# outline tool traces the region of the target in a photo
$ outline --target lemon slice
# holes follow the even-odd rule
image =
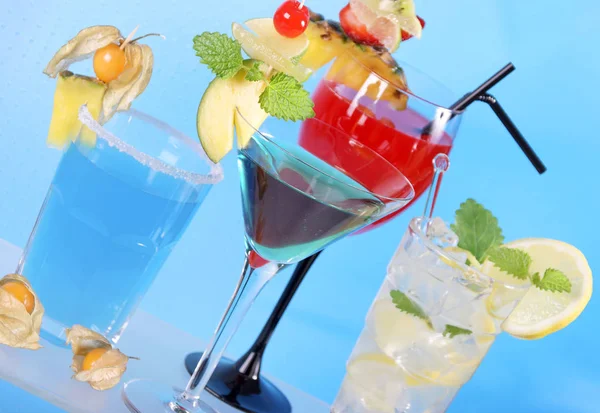
[[[257,35],[263,41],[273,49],[289,59],[297,58],[305,53],[309,46],[309,39],[305,32],[299,36],[294,38],[290,38],[280,35],[275,28],[272,18],[258,18],[246,21],[245,25]]]
[[[376,302],[373,306],[371,313],[368,318],[369,327],[373,330],[375,341],[380,349],[390,356],[397,357],[401,355],[407,348],[412,346],[415,342],[424,341],[430,336],[431,332],[425,321],[398,309],[391,300],[383,299]]]
[[[353,392],[364,406],[370,411],[385,412],[394,412],[394,399],[398,394],[404,383],[403,371],[395,362],[392,358],[380,353],[363,353],[349,362],[347,369],[348,376],[347,377],[353,388]]]
[[[519,304],[502,325],[503,330],[516,337],[524,339],[539,339],[565,328],[579,316],[591,298],[593,285],[592,272],[584,255],[576,248],[563,242],[547,239],[536,239],[530,238],[507,243],[505,247],[520,249],[527,252],[532,257],[531,273],[539,272],[543,276],[546,269],[553,268],[562,271],[570,280],[572,284],[571,293],[554,293],[531,287]]]
[[[312,73],[310,69],[300,64],[296,64],[291,58],[287,57],[279,51],[270,46],[266,40],[257,36],[237,23],[233,23],[232,28],[232,32],[235,39],[241,44],[243,49],[251,58],[262,61],[271,66],[276,70],[287,74],[294,77],[300,82],[306,81]]]
[[[481,265],[470,251],[463,249],[459,247],[447,247],[443,250],[450,253],[451,257],[459,260],[462,255],[466,257],[465,265],[472,267],[478,270],[481,270]],[[455,262],[443,256],[441,258],[442,261],[451,267],[457,269],[462,269],[462,267]]]

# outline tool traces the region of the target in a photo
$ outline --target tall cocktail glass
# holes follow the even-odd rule
[[[221,167],[210,162],[198,143],[165,123],[135,110],[119,113],[103,126],[97,123],[84,106],[79,112],[83,127],[95,134],[93,141],[77,139],[67,148],[59,164],[17,270],[29,279],[33,287],[42,299],[46,310],[42,333],[44,337],[54,342],[64,344],[64,329],[79,324],[95,330],[117,343],[135,309],[186,229],[213,185],[222,179]]]
[[[416,217],[411,222],[388,268],[387,275],[367,315],[365,326],[347,363],[347,373],[332,408],[332,413],[442,413],[446,410],[459,390],[472,376],[501,330],[500,326],[528,291],[531,283],[506,275],[492,278],[483,273],[481,268],[467,265],[468,255],[451,247],[459,241],[438,217],[432,220]]]

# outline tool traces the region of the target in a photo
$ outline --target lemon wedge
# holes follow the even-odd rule
[[[571,280],[572,288],[570,293],[554,293],[531,287],[523,298],[502,325],[503,330],[515,337],[525,339],[539,339],[562,329],[574,321],[586,307],[591,297],[593,286],[592,272],[583,253],[573,246],[563,242],[554,240],[529,238],[512,242],[504,245],[509,248],[519,249],[528,253],[532,258],[531,273],[539,272],[542,276],[547,268],[553,268],[561,271]],[[490,272],[500,271],[486,262],[488,274],[495,278]]]
[[[390,413],[394,411],[394,398],[402,387],[404,382],[402,370],[395,362],[392,358],[380,353],[366,353],[358,356],[350,361],[347,367],[348,380],[352,387],[361,404],[371,411]]]

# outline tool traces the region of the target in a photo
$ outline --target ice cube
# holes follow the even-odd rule
[[[451,247],[455,247],[458,245],[459,239],[457,235],[451,230],[441,218],[435,217],[427,223],[427,227],[426,234],[428,238],[441,248]]]

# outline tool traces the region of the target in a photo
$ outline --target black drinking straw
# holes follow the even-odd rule
[[[454,111],[450,119],[451,119],[458,113],[462,112],[475,101],[480,101],[488,104],[497,116],[527,157],[539,174],[543,174],[547,169],[541,160],[499,103],[496,98],[489,94],[488,91],[516,69],[512,62],[508,64],[473,91],[465,95],[459,100],[448,108]],[[430,135],[434,123],[429,123],[422,131],[422,135]]]

